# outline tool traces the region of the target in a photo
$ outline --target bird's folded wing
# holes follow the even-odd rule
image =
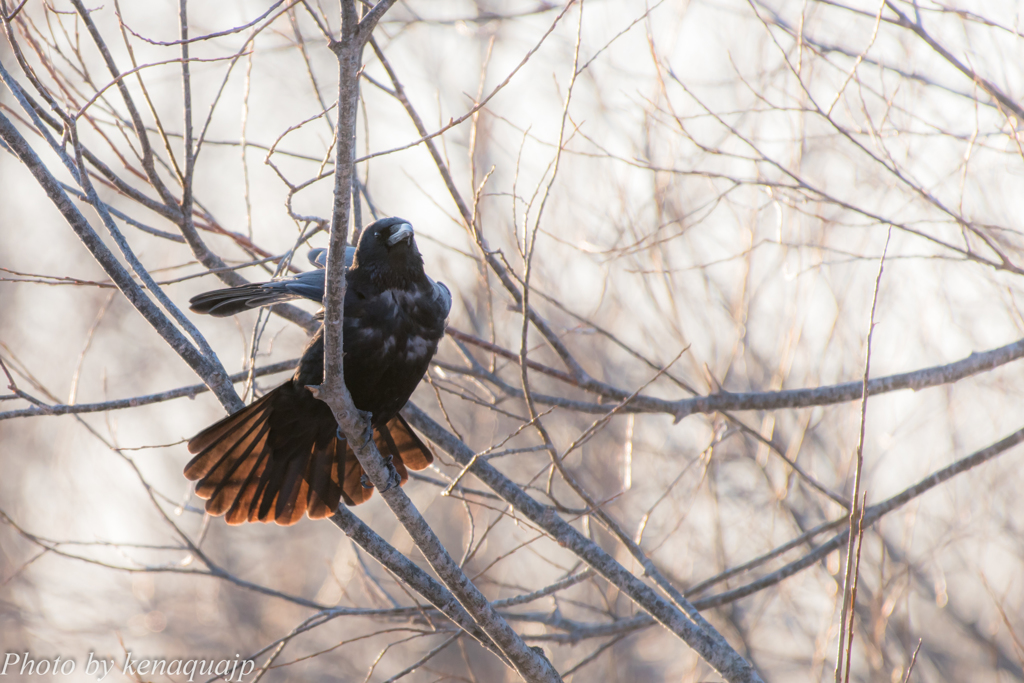
[[[427,278],[432,286],[434,299],[441,303],[443,310],[443,317],[447,317],[451,309],[452,303],[452,296],[448,287],[442,282],[435,281],[427,276]]]
[[[326,267],[328,250],[325,248],[316,248],[310,250],[307,255],[309,262],[316,267],[322,269]],[[346,267],[352,267],[356,251],[356,247],[352,246],[346,246]]]
[[[309,260],[317,269],[281,279],[263,283],[252,283],[235,287],[219,289],[197,295],[190,300],[190,308],[193,312],[211,315],[215,317],[228,317],[252,309],[276,304],[298,299],[307,299],[322,304],[325,287],[327,249],[320,248],[309,251]],[[351,266],[354,260],[355,248],[349,246],[346,250],[346,265]]]

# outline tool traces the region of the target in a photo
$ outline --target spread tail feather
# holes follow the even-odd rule
[[[270,392],[248,406],[204,430],[189,441],[188,448],[195,456],[185,467],[185,476],[196,483],[196,495],[207,500],[206,511],[212,515],[225,515],[228,524],[258,521],[290,526],[306,515],[313,519],[325,518],[333,514],[342,500],[348,505],[358,505],[372,497],[373,489],[362,487],[363,470],[344,438],[339,438],[335,421],[327,405],[312,397],[307,390],[288,382]],[[400,415],[374,430],[374,440],[381,454],[390,454],[404,484],[408,478],[408,470],[422,470],[434,460],[431,452]]]

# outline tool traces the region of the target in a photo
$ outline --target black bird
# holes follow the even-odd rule
[[[195,456],[184,469],[186,478],[197,481],[196,490],[211,515],[225,514],[229,524],[257,521],[291,525],[305,514],[314,519],[331,516],[341,500],[350,506],[367,501],[374,490],[363,486],[363,472],[327,405],[315,398],[306,387],[323,382],[323,329],[322,325],[306,346],[292,379],[190,439],[187,447]],[[344,364],[346,384],[358,409],[371,413],[375,443],[382,454],[390,454],[403,483],[408,479],[407,469],[420,470],[432,463],[433,455],[399,414],[426,371],[443,334],[452,299],[448,288],[426,276],[411,225],[399,217],[379,220],[364,230],[357,249],[345,253],[349,267],[344,305]],[[315,270],[282,280],[214,291],[191,299],[191,310],[220,317],[296,298],[323,300],[325,270]],[[309,261],[322,268],[326,261],[326,250],[312,250]]]

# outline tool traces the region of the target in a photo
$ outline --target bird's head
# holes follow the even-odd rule
[[[396,217],[391,217],[378,220],[363,230],[355,255],[354,269],[371,270],[375,277],[387,278],[387,286],[397,286],[401,284],[398,280],[418,278],[423,277],[423,262],[415,241],[413,228],[406,220]]]

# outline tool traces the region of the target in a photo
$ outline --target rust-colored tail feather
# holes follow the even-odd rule
[[[317,520],[332,515],[342,500],[348,505],[357,505],[371,498],[374,489],[362,486],[363,470],[345,440],[337,436],[337,426],[328,407],[316,399],[304,388],[288,382],[270,392],[240,411],[207,428],[189,441],[188,448],[195,456],[184,469],[185,477],[196,482],[196,495],[207,500],[206,511],[212,515],[226,515],[227,524],[239,524],[249,521],[274,522],[280,525],[292,525],[305,515]],[[374,430],[375,443],[382,454],[391,454],[403,484],[408,480],[408,470],[422,470],[433,461],[432,453],[399,414]]]

